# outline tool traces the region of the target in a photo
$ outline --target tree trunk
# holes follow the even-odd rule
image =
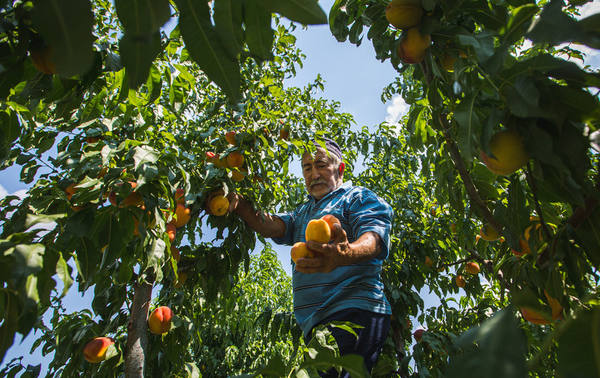
[[[147,320],[152,291],[152,285],[147,283],[136,283],[134,286],[134,293],[133,302],[130,311],[130,319],[128,325],[128,335],[125,353],[125,376],[128,378],[144,378],[145,354],[148,342],[148,335]]]

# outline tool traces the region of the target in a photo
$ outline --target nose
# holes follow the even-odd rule
[[[314,179],[318,179],[320,176],[318,169],[314,166],[311,169],[310,173],[310,177],[314,180]]]

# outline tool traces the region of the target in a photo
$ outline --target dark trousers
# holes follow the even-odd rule
[[[370,372],[375,364],[390,328],[390,315],[380,314],[358,309],[349,309],[335,313],[319,323],[324,324],[335,321],[347,321],[364,327],[365,328],[355,329],[358,337],[346,331],[336,327],[328,327],[336,341],[341,355],[352,354],[357,354],[362,356],[367,369]],[[338,377],[338,373],[335,369],[331,369],[325,373],[320,373],[321,377],[325,377],[329,378]],[[339,377],[349,378],[350,374],[343,370]]]

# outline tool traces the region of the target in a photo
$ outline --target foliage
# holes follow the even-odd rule
[[[499,357],[496,350],[456,348],[473,340],[457,336],[505,307],[503,319],[518,314],[517,308],[533,308],[543,314],[550,312],[548,295],[558,301],[562,317],[577,318],[593,309],[598,295],[598,201],[600,188],[598,158],[590,143],[590,136],[598,127],[600,74],[568,60],[583,58],[580,52],[560,43],[579,43],[597,49],[598,29],[592,25],[598,14],[579,20],[574,18],[583,2],[566,5],[559,1],[537,3],[530,1],[481,2],[460,0],[447,2],[421,1],[425,14],[418,27],[422,33],[430,34],[433,42],[419,65],[402,64],[395,48],[405,31],[390,28],[385,17],[383,1],[354,2],[341,0],[335,2],[329,17],[331,31],[340,40],[360,44],[365,36],[372,41],[377,59],[391,61],[400,74],[384,93],[384,99],[399,93],[411,107],[401,129],[381,125],[380,136],[370,141],[380,156],[373,156],[360,180],[383,194],[396,210],[393,255],[385,273],[386,288],[395,313],[394,331],[402,374],[445,376],[449,374],[447,356],[465,354],[452,365],[463,376],[471,371],[479,377],[489,367],[488,360]],[[527,370],[535,376],[554,376],[559,372],[567,374],[583,356],[559,354],[564,324],[538,326],[525,322],[520,325],[528,338],[512,338],[513,350],[527,350]],[[507,128],[515,130],[522,136],[530,159],[526,167],[507,177],[493,175],[478,157],[481,151],[490,154],[488,142],[496,131]],[[404,322],[407,315],[415,316],[429,328],[410,356],[401,360],[409,336]],[[483,268],[483,277],[468,278],[464,293],[453,284],[454,275],[462,272],[467,261],[478,261]],[[491,224],[503,234],[503,241],[487,242],[474,237],[483,223]],[[537,222],[542,231],[527,240],[531,253],[517,257],[526,228]],[[440,298],[441,305],[426,310],[419,292],[425,285]],[[486,322],[492,333],[502,329],[501,322]],[[575,348],[581,353],[592,345],[583,343]],[[416,365],[413,370],[406,362],[412,357]],[[523,369],[505,376],[523,376]],[[598,372],[589,370],[584,376],[596,376]],[[409,147],[412,154],[397,154]],[[425,264],[426,256],[434,262],[432,266]],[[449,55],[453,65],[444,66]],[[524,40],[533,42],[529,49]]]

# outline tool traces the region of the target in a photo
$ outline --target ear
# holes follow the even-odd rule
[[[340,176],[342,176],[345,170],[345,163],[341,162],[338,168],[339,177]]]

